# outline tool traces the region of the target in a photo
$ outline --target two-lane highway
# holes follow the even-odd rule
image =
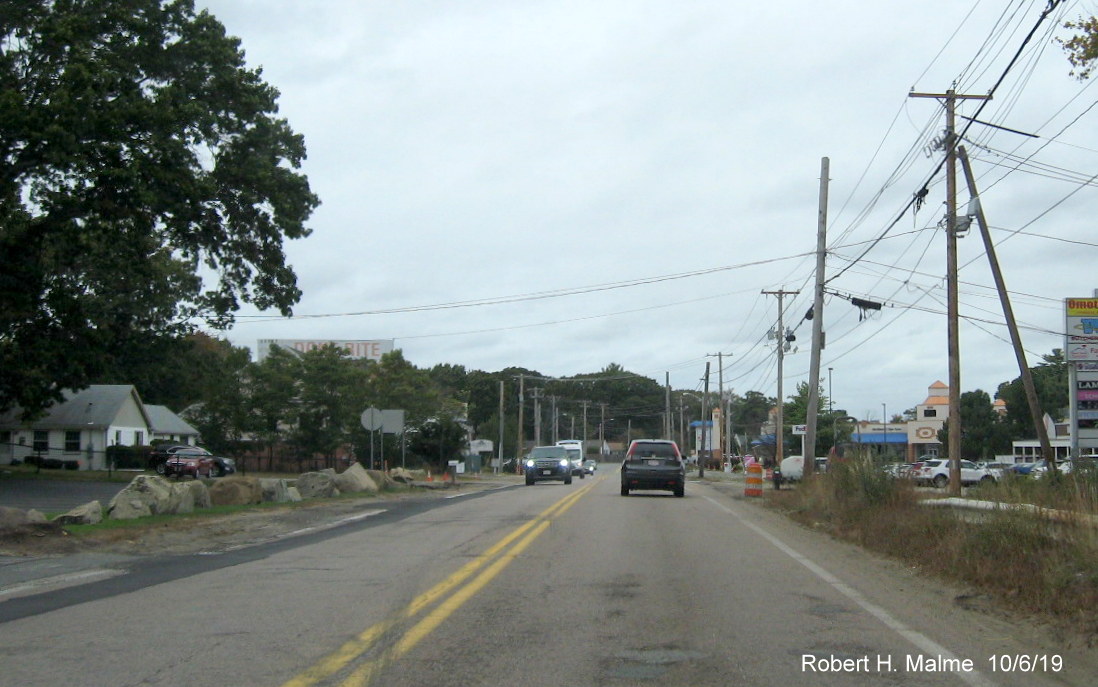
[[[791,523],[731,490],[690,482],[684,499],[656,491],[621,497],[614,472],[593,479],[515,487],[445,501],[396,517],[369,518],[323,537],[283,543],[202,571],[198,565],[179,577],[0,623],[4,661],[0,685],[112,684],[285,686],[328,685],[800,685],[1089,685],[1098,665],[1093,652],[1049,647],[1023,625],[957,607],[955,590]],[[1059,656],[1058,670],[1004,672],[995,657],[1023,655]]]

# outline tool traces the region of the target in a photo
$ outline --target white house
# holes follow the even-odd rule
[[[77,461],[80,469],[106,469],[106,448],[113,445],[141,446],[152,442],[159,426],[166,427],[168,436],[181,438],[181,443],[192,443],[182,439],[186,436],[196,437],[198,432],[177,417],[173,420],[160,410],[151,412],[132,385],[93,385],[80,391],[65,391],[64,401],[51,407],[38,419],[28,422],[20,420],[21,409],[16,408],[0,415],[0,462],[9,463],[13,460],[24,460],[29,456],[39,456],[67,461]],[[177,425],[176,420],[188,429]],[[165,408],[167,414],[175,415]]]

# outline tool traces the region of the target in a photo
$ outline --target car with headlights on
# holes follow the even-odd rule
[[[524,462],[525,485],[532,485],[539,481],[560,480],[567,484],[572,484],[573,466],[567,450],[564,446],[540,446],[533,449]]]

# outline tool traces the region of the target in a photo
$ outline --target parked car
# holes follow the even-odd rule
[[[997,481],[1001,480],[1008,473],[1012,472],[1013,465],[1011,464],[999,462],[976,462],[977,466],[989,470]]]
[[[1013,465],[1012,468],[1015,474],[1020,475],[1029,475],[1037,464],[1036,462],[1030,462],[1028,463],[1018,463]]]
[[[639,489],[672,491],[676,497],[683,497],[685,485],[685,465],[678,447],[675,441],[651,439],[643,439],[631,441],[621,468],[621,496],[628,496],[630,491]]]
[[[934,459],[924,461],[922,465],[914,475],[915,480],[917,484],[930,485],[940,488],[947,486],[950,480],[950,459]],[[986,468],[978,467],[976,463],[966,460],[960,460],[961,481],[963,485],[970,485],[997,481],[996,475]]]
[[[178,452],[163,462],[164,476],[175,476],[182,477],[188,475],[197,480],[200,476],[208,478],[215,476],[217,468],[215,463],[211,457],[205,455],[189,454]]]
[[[213,474],[208,476],[223,476],[237,472],[234,459],[216,456],[204,448],[188,445],[174,445],[162,444],[155,447],[150,455],[148,468],[162,475],[170,475],[165,464],[174,457],[199,457],[211,460],[214,465]]]
[[[525,480],[526,485],[532,485],[539,481],[554,480],[560,480],[567,484],[572,484],[572,464],[566,448],[562,446],[542,446],[533,448],[524,464]]]

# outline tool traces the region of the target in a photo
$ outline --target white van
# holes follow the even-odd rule
[[[585,476],[584,465],[584,448],[582,440],[568,439],[570,440],[558,440],[555,445],[563,447],[567,450],[572,466],[572,475],[578,475],[582,480]]]

